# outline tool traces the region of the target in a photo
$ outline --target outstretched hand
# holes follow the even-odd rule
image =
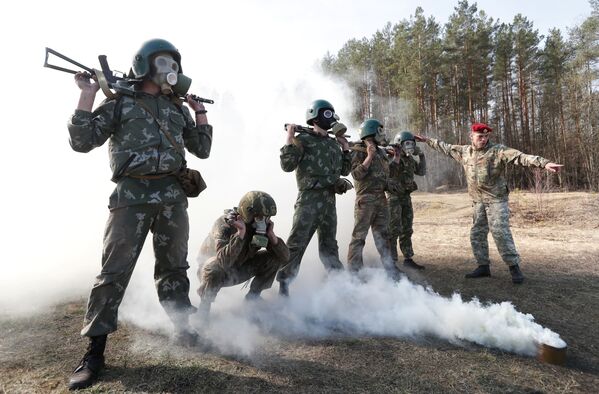
[[[550,162],[549,164],[548,162],[544,168],[549,171],[555,173],[559,172],[564,165]]]
[[[419,135],[414,135],[415,140],[419,142],[425,142],[429,139],[427,137]]]

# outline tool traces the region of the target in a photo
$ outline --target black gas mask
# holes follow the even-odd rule
[[[325,130],[331,129],[334,124],[339,120],[339,118],[332,109],[325,109],[319,109],[318,116],[312,121],[316,124],[321,128]]]

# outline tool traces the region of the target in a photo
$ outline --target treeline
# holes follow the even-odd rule
[[[461,0],[446,24],[442,26],[419,7],[410,18],[394,24],[389,23],[370,38],[350,39],[335,56],[329,53],[321,61],[325,72],[346,82],[354,92],[355,121],[371,117],[381,119],[390,133],[408,130],[460,144],[467,144],[470,123],[477,121],[484,122],[494,128],[493,139],[527,153],[537,154],[567,166],[559,176],[551,178],[555,186],[563,190],[599,190],[599,95],[598,89],[599,31],[599,0],[590,0],[592,14],[579,25],[569,29],[566,38],[559,29],[552,29],[547,37],[541,36],[531,20],[519,14],[509,24],[494,20],[474,4]],[[462,170],[435,154],[428,154],[430,167],[445,168],[444,173],[432,173],[427,179],[429,188],[444,184],[463,185]],[[510,177],[513,188],[538,187],[540,176],[532,171],[514,169]]]

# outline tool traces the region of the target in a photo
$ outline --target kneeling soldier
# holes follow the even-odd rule
[[[269,218],[276,215],[276,203],[269,194],[259,191],[252,191],[247,193],[241,198],[238,208],[225,211],[226,213],[217,219],[209,236],[203,247],[203,253],[208,253],[212,255],[198,271],[198,275],[201,282],[198,292],[201,298],[199,312],[204,316],[208,315],[211,304],[222,287],[234,286],[253,278],[246,299],[250,300],[259,298],[262,290],[270,288],[279,268],[287,262],[289,257],[289,251],[284,241],[274,234],[274,224]]]

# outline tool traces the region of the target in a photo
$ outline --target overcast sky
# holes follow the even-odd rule
[[[4,172],[1,200],[3,210],[0,264],[0,299],[10,292],[15,299],[34,288],[43,296],[42,289],[88,288],[99,268],[103,227],[107,216],[107,201],[114,185],[110,183],[106,145],[86,155],[72,152],[68,144],[66,122],[77,102],[78,91],[70,75],[42,68],[45,46],[51,47],[92,67],[98,67],[97,55],[106,54],[113,69],[127,71],[133,54],[146,39],[164,37],[180,49],[184,73],[194,79],[191,92],[217,100],[207,115],[215,130],[214,147],[209,160],[190,159],[191,166],[202,170],[210,187],[198,198],[190,201],[191,236],[190,241],[190,261],[215,217],[224,209],[235,204],[243,192],[252,189],[264,189],[274,195],[280,205],[277,227],[284,238],[289,231],[295,188],[294,175],[282,173],[278,163],[278,149],[284,143],[283,122],[303,122],[305,107],[315,98],[327,98],[333,102],[342,118],[349,112],[350,98],[346,89],[316,74],[313,66],[327,51],[335,54],[348,39],[369,37],[387,23],[409,18],[418,5],[444,25],[457,1],[408,1],[374,0],[358,2],[313,0],[293,1],[258,0],[234,1],[138,1],[134,2],[105,0],[98,3],[76,1],[18,2],[3,3],[0,29],[3,54],[1,64],[3,94],[1,100],[3,143],[0,158]],[[591,13],[586,0],[555,1],[485,0],[477,3],[491,17],[508,22],[518,13],[528,16],[543,35],[554,26],[564,30],[581,22]],[[353,194],[339,200],[340,216],[353,208]],[[342,255],[346,251],[349,234],[340,228],[339,240]]]

